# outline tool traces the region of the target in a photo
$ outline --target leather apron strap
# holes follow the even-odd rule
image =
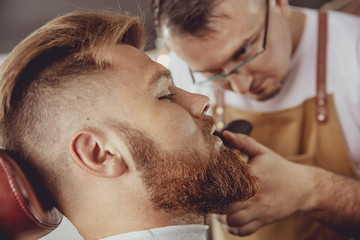
[[[319,26],[318,31],[318,45],[317,66],[318,64],[317,71],[317,77],[316,100],[316,118],[319,123],[323,123],[327,122],[328,118],[328,114],[326,94],[326,76],[327,42],[327,13],[320,10],[318,21]]]

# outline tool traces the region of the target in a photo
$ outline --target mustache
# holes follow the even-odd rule
[[[210,138],[212,134],[211,134],[213,127],[215,123],[214,119],[210,116],[209,115],[205,115],[201,120],[201,130],[202,134],[207,138]]]

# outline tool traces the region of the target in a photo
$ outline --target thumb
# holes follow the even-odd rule
[[[236,134],[229,131],[224,131],[223,133],[223,137],[235,148],[240,150],[251,157],[262,154],[268,152],[268,149],[264,146],[259,143],[254,139],[244,134]]]

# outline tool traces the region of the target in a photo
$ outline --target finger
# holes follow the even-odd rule
[[[225,225],[223,225],[224,229],[228,232],[235,235],[242,236],[246,236],[251,234],[257,231],[261,226],[260,222],[256,221],[253,221],[243,226],[239,227],[232,227]]]
[[[221,214],[215,215],[215,219],[221,223],[227,225],[231,227],[240,227],[243,225],[245,225],[257,219],[257,218],[251,216],[251,214],[246,210],[241,210],[230,214]]]
[[[251,213],[247,210],[242,210],[240,211],[239,211],[229,214],[226,215],[226,224],[231,227],[240,227],[250,223],[251,222],[257,219],[258,218],[250,214]]]
[[[216,220],[225,225],[227,225],[227,215],[225,214],[216,214],[215,217]]]
[[[238,149],[251,156],[259,155],[267,152],[269,150],[264,146],[262,145],[252,138],[246,135],[242,134],[236,134],[229,131],[224,131],[223,134],[224,138],[233,146]]]
[[[235,203],[231,205],[231,207],[227,210],[226,214],[230,214],[240,211],[247,209],[250,205],[251,207],[251,203],[250,198],[249,200],[238,202]]]

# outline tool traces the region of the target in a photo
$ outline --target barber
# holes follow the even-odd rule
[[[291,8],[286,0],[193,0],[189,1],[155,0],[152,5],[156,25],[172,50],[170,67],[177,85],[188,90],[208,95],[213,101],[213,114],[219,129],[234,119],[246,119],[255,126],[250,138],[240,135],[232,136],[233,145],[250,154],[250,165],[260,181],[261,192],[247,203],[236,205],[227,215],[219,216],[211,223],[213,239],[239,239],[232,234],[241,236],[250,235],[241,239],[270,239],[285,240],[312,239],[341,240],[360,235],[360,183],[358,179],[360,168],[360,17],[338,12],[323,12],[302,8]]]

